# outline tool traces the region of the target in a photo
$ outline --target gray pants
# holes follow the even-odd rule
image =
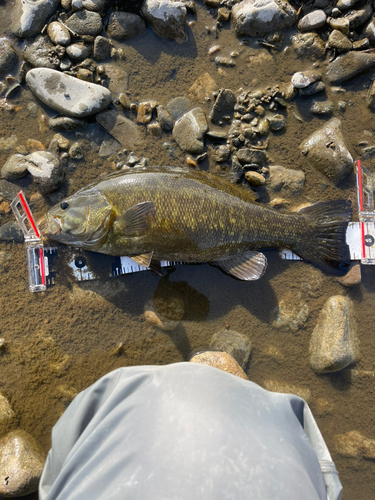
[[[255,384],[208,366],[191,363],[179,363],[165,366],[139,366],[118,369],[106,375],[77,396],[54,427],[52,433],[52,444],[41,479],[39,490],[40,500],[113,500],[117,499],[162,500],[243,500],[336,500],[340,496],[341,486],[328,450],[306,403],[296,396],[268,392]]]

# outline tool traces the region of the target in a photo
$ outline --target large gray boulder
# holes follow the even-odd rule
[[[80,118],[96,114],[108,106],[111,101],[111,94],[109,90],[99,85],[87,82],[51,69],[43,68],[37,68],[29,71],[26,76],[26,82],[34,95],[41,101],[52,109],[64,115]]]
[[[300,146],[302,152],[306,157],[309,164],[325,175],[336,184],[352,171],[353,158],[348,150],[341,132],[341,121],[337,118],[333,118],[320,129],[315,132],[304,142]]]
[[[355,361],[358,356],[358,342],[356,332],[356,324],[354,314],[354,307],[351,301],[347,296],[331,296],[324,305],[320,313],[317,325],[313,331],[310,343],[310,363],[313,370],[319,373],[334,372],[342,369]]]
[[[254,36],[261,36],[272,32],[278,30],[289,28],[296,22],[296,11],[286,0],[244,0],[232,7],[232,17],[237,35]]]
[[[186,4],[177,0],[145,0],[141,10],[143,15],[148,21],[155,32],[160,36],[164,38],[171,38],[175,40],[179,43],[185,43],[188,39],[185,29],[187,14]]]
[[[23,38],[30,37],[39,33],[44,26],[47,20],[58,7],[60,3],[60,0],[16,0],[13,7],[10,25],[11,31],[16,37]]]

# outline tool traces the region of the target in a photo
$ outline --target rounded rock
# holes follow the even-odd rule
[[[71,59],[78,60],[83,60],[89,57],[91,53],[91,48],[89,45],[85,45],[85,44],[80,42],[71,45],[66,49],[66,53]]]
[[[240,36],[263,36],[276,30],[280,30],[292,27],[296,20],[296,11],[286,0],[244,0],[239,3],[234,5],[232,9],[232,16],[236,33]]]
[[[313,83],[317,81],[321,80],[322,76],[321,74],[315,71],[311,70],[305,70],[307,71],[303,71],[295,73],[292,78],[291,82],[294,87],[299,89],[307,87]]]
[[[8,159],[4,165],[1,170],[1,176],[6,179],[10,180],[20,178],[25,176],[28,172],[28,164],[27,160],[25,156],[21,154],[14,154]]]
[[[39,446],[33,437],[25,431],[20,430],[16,430],[7,434],[0,439],[0,473],[2,478],[8,478],[7,481],[1,481],[0,490],[0,497],[4,498],[25,496],[37,491],[40,476],[44,466],[44,456]]]
[[[313,370],[318,373],[334,372],[342,369],[354,362],[358,357],[358,342],[356,332],[356,324],[354,316],[354,307],[350,299],[344,296],[332,296],[325,303],[319,315],[318,322],[312,334],[310,345],[310,364]]]
[[[34,181],[38,186],[39,189],[42,194],[48,194],[56,190],[61,186],[64,176],[64,172],[61,164],[58,158],[51,153],[43,151],[35,152],[27,156],[28,164],[28,170],[33,177]]]
[[[81,130],[86,125],[85,121],[73,118],[62,116],[58,117],[52,118],[49,121],[49,126],[52,130],[59,131],[70,131]]]
[[[318,9],[309,13],[302,18],[298,23],[298,27],[299,31],[304,32],[309,32],[322,27],[325,23],[327,18],[326,13],[322,10]]]
[[[257,172],[251,171],[247,171],[245,174],[245,178],[251,186],[258,187],[265,184],[266,180],[265,180],[264,176]]]
[[[51,40],[55,45],[60,45],[65,46],[69,44],[71,40],[70,32],[58,21],[54,21],[48,25],[47,33]]]
[[[187,42],[187,35],[185,29],[187,14],[187,9],[185,4],[180,1],[171,2],[168,0],[145,0],[142,6],[141,12],[146,19],[150,24],[153,30],[161,37],[175,39],[177,42],[182,43]]]
[[[98,113],[109,105],[111,101],[111,94],[109,90],[93,83],[83,81],[68,75],[52,70],[45,68],[38,68],[29,71],[26,76],[26,81],[32,93],[46,105],[58,112],[71,117],[80,118],[92,115]]]
[[[146,30],[146,24],[143,18],[136,14],[128,12],[117,11],[113,11],[110,15],[108,22],[107,29],[107,33],[109,37],[119,41],[137,36],[145,32]]]
[[[39,33],[40,33],[44,25],[48,19],[56,10],[59,4],[59,0],[41,0],[37,1],[33,0],[16,0],[13,7],[11,16],[10,25],[11,30],[14,35],[20,38],[30,37]]]
[[[102,19],[99,13],[90,11],[84,9],[77,12],[72,15],[66,22],[67,27],[71,30],[78,35],[87,35],[96,36],[100,34],[102,30]]]
[[[202,364],[214,367],[221,370],[246,380],[248,380],[247,376],[235,359],[229,354],[225,352],[209,351],[205,351],[197,354],[190,359],[190,362]]]
[[[107,2],[107,0],[82,0],[82,7],[87,10],[89,11],[100,12],[104,12]]]
[[[211,339],[209,347],[214,350],[226,352],[233,357],[242,368],[244,368],[249,358],[251,352],[252,346],[250,339],[246,335],[227,329],[226,329],[214,334]]]

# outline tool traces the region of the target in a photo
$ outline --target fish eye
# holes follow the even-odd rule
[[[65,201],[63,201],[60,206],[62,207],[60,208],[64,210],[67,209],[69,207],[69,203]]]

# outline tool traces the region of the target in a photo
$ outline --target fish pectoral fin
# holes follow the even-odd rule
[[[152,258],[153,252],[150,253],[142,254],[135,256],[131,256],[130,258],[138,264],[143,266],[146,267],[150,267],[151,262]]]
[[[247,252],[229,257],[229,258],[210,263],[220,268],[225,272],[241,280],[258,280],[264,273],[267,266],[267,259],[263,253],[256,251],[247,251]]]
[[[127,237],[135,237],[144,235],[150,228],[155,215],[155,210],[154,203],[150,201],[146,201],[133,206],[130,208],[113,223],[113,229],[116,234],[120,234]]]

